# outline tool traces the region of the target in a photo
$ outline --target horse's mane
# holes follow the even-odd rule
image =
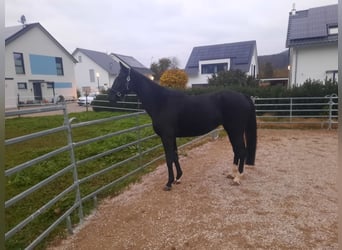
[[[182,96],[186,95],[185,93],[179,90],[169,88],[162,86],[154,81],[150,79],[141,73],[134,69],[131,69],[131,71],[135,73],[140,79],[138,80],[143,81],[144,81],[149,87],[152,91],[149,92],[149,96],[150,94],[152,99],[152,96],[159,99],[159,98],[171,95],[176,96]]]

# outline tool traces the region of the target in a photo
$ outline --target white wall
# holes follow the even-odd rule
[[[250,76],[257,77],[259,73],[259,70],[257,56],[257,51],[258,50],[254,49],[252,58],[251,59],[250,67],[248,72],[245,73]],[[254,67],[255,69],[255,75],[253,75],[254,73]]]
[[[188,82],[187,85],[188,88],[192,87],[193,85],[200,84],[208,84],[208,79],[212,77],[212,74],[202,74],[201,70],[202,66],[202,64],[210,64],[223,63],[227,63],[228,65],[228,69],[226,70],[230,70],[231,65],[230,58],[225,58],[227,59],[221,59],[207,60],[203,60],[199,61],[199,65],[198,72],[195,76],[189,76]]]
[[[92,93],[93,92],[98,92],[98,80],[99,80],[100,89],[103,87],[107,86],[107,88],[110,88],[115,78],[115,76],[110,75],[108,72],[97,64],[87,56],[85,54],[81,53],[82,52],[78,50],[73,54],[77,61],[79,61],[75,66],[75,73],[77,89],[79,89],[82,93],[82,87],[90,87]],[[91,82],[89,70],[94,69],[95,74],[98,72],[99,74],[99,78],[97,81],[96,75],[95,76],[95,82]],[[81,63],[79,60],[79,56],[81,56]]]
[[[304,83],[307,79],[324,81],[326,77],[326,71],[333,70],[338,70],[338,52],[337,45],[326,45],[322,46],[314,46],[306,47],[290,48],[290,66],[291,64],[290,76],[291,86],[296,85],[300,85]]]
[[[5,48],[5,75],[6,79],[5,83],[6,101],[6,108],[13,108],[17,106],[17,95],[19,94],[27,99],[34,99],[34,95],[32,87],[32,82],[35,80],[53,82],[72,82],[72,88],[61,88],[55,89],[55,96],[62,95],[69,99],[69,98],[76,97],[75,76],[74,71],[74,64],[69,55],[56,45],[56,43],[37,27],[35,27],[30,30],[10,43]],[[29,57],[30,54],[42,55],[62,58],[64,75],[60,76],[54,75],[43,75],[31,74],[30,60]],[[16,74],[15,71],[13,52],[23,53],[25,74]],[[17,83],[20,82],[27,82],[27,90],[18,90]],[[42,88],[42,94],[48,94],[52,91],[46,87],[43,83]]]

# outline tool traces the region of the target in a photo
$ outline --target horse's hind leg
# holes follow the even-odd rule
[[[241,183],[240,180],[243,174],[244,169],[244,165],[246,154],[246,149],[244,140],[243,133],[231,133],[231,131],[228,135],[233,148],[234,156],[233,165],[234,163],[232,174],[229,174],[228,177],[233,179],[234,183],[239,185]]]

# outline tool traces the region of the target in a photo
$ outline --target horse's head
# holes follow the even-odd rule
[[[130,68],[125,67],[120,61],[120,70],[119,74],[114,81],[112,86],[109,92],[108,98],[110,102],[115,102],[118,100],[116,99],[120,99],[124,96],[129,92],[129,85],[131,80],[130,77]]]

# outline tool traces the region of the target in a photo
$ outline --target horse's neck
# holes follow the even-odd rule
[[[161,105],[160,101],[162,98],[163,88],[160,86],[152,82],[147,79],[137,79],[135,82],[134,90],[138,96],[144,108],[147,112],[149,114],[152,116],[158,111]]]

